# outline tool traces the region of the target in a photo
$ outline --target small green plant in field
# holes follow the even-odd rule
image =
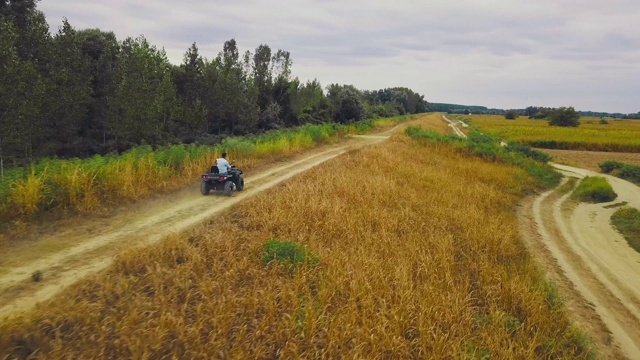
[[[600,124],[605,125],[610,123],[605,119],[605,118],[601,118],[599,122]]]
[[[625,207],[616,211],[611,218],[611,222],[614,226],[624,237],[632,248],[639,252],[640,252],[640,210],[630,207]]]
[[[571,196],[574,199],[586,202],[598,203],[611,201],[617,198],[617,194],[613,190],[613,189],[604,177],[585,177],[576,188]]]
[[[293,242],[287,241],[282,241],[275,239],[271,239],[264,245],[264,253],[262,261],[265,265],[270,263],[275,260],[280,263],[287,263],[290,267],[294,267],[305,264],[316,266],[319,262],[319,258],[315,255],[301,246]]]

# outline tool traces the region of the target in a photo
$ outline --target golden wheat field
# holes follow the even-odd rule
[[[591,356],[583,336],[570,325],[560,299],[527,254],[519,236],[514,207],[524,191],[531,187],[520,169],[473,158],[445,145],[420,143],[399,134],[385,144],[351,152],[291,180],[285,185],[244,201],[231,212],[183,236],[174,236],[151,248],[132,250],[120,255],[110,271],[75,285],[61,296],[24,317],[4,321],[0,326],[0,357],[24,357],[32,353],[41,358],[164,358],[209,359],[381,358],[394,359],[419,358],[571,359]],[[291,269],[281,264],[262,262],[263,246],[271,239],[293,241],[316,255],[320,263]]]
[[[640,120],[621,120],[607,119],[608,124],[600,124],[600,118],[581,118],[579,127],[573,128],[549,126],[547,120],[533,120],[523,116],[515,120],[506,120],[502,115],[467,115],[463,117],[470,119],[473,126],[481,131],[499,136],[505,139],[526,143],[536,147],[558,149],[627,152],[640,152]]]

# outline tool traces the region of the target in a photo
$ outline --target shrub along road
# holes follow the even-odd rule
[[[0,264],[0,318],[27,310],[59,293],[80,279],[107,268],[113,262],[113,257],[125,248],[148,245],[170,235],[182,232],[198,225],[228,209],[242,200],[275,186],[292,177],[348,151],[384,141],[395,128],[380,134],[354,136],[345,142],[313,150],[256,174],[250,174],[245,178],[246,189],[230,198],[213,193],[203,197],[195,185],[178,193],[155,200],[138,204],[135,209],[128,209],[113,218],[91,220],[56,230],[39,239],[37,243],[24,245],[20,252],[25,252],[25,246],[33,251],[25,255],[3,260]],[[49,250],[58,247],[62,249]]]

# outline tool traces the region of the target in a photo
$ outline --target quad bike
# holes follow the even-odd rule
[[[242,176],[243,172],[235,167],[235,165],[231,165],[231,168],[227,174],[220,174],[218,167],[214,165],[211,167],[210,172],[204,173],[201,177],[200,192],[201,190],[202,195],[209,195],[210,190],[221,191],[228,196],[232,196],[234,191],[242,191],[244,188],[244,180]]]

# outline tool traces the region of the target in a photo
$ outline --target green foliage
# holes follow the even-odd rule
[[[625,164],[619,169],[613,172],[612,174],[623,179],[628,180],[637,184],[640,184],[640,166]]]
[[[366,115],[363,99],[363,94],[353,86],[341,86],[337,84],[333,84],[328,87],[328,97],[332,107],[335,120],[339,123],[345,123],[362,120]]]
[[[605,118],[601,118],[599,121],[599,123],[604,125],[609,124],[609,123]]]
[[[414,92],[410,89],[402,87],[396,87],[383,89],[376,91],[364,91],[363,95],[367,103],[374,107],[374,112],[387,114],[380,116],[385,117],[407,114],[413,114],[425,112],[428,108],[428,103],[424,100],[424,96]]]
[[[515,110],[509,110],[505,112],[505,119],[512,120],[518,119],[517,118],[521,115]]]
[[[262,262],[266,265],[274,261],[278,263],[285,264],[290,268],[294,268],[301,265],[316,266],[319,262],[319,258],[314,254],[303,247],[293,242],[286,241],[282,241],[275,239],[271,239],[265,244],[263,252]]]
[[[571,196],[574,199],[586,202],[599,203],[613,201],[617,196],[613,189],[606,179],[602,177],[585,177],[575,189]]]
[[[135,39],[129,38],[123,42],[121,56],[115,74],[116,92],[109,104],[109,116],[107,124],[109,131],[116,136],[117,141],[137,143],[159,144],[167,135],[165,126],[170,122],[176,105],[175,101],[175,90],[170,79],[169,63],[163,50],[158,50],[143,37]]]
[[[615,170],[620,168],[625,165],[626,164],[624,164],[620,162],[611,160],[607,160],[599,164],[600,168],[603,173],[610,173]]]
[[[606,161],[598,165],[604,173],[610,173],[615,176],[632,182],[640,185],[640,166],[628,164],[623,163],[615,161]]]
[[[640,252],[640,210],[630,207],[625,207],[616,211],[611,218],[611,222],[615,227],[623,236],[632,248],[639,252]]]
[[[549,125],[556,126],[571,127],[575,127],[579,126],[579,122],[580,116],[578,112],[572,107],[560,107],[549,112],[548,117],[549,121]]]
[[[552,157],[548,154],[538,150],[534,149],[528,145],[524,144],[514,143],[509,143],[506,148],[507,151],[516,152],[520,153],[530,158],[534,159],[543,163],[546,163],[552,160]]]

